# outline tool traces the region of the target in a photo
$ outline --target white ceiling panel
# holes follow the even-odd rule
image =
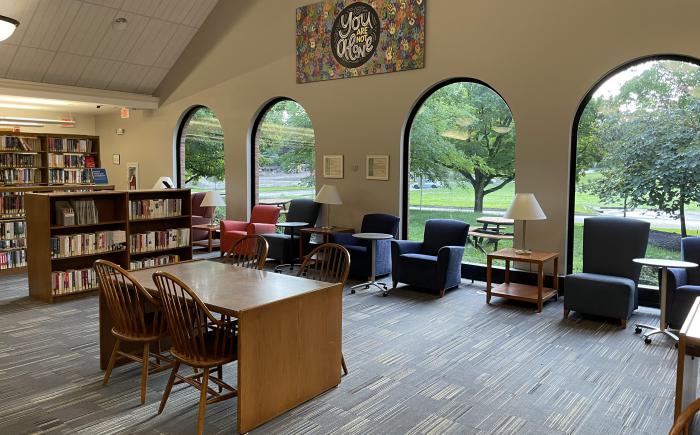
[[[90,60],[77,81],[77,86],[102,89],[108,89],[108,86],[119,68],[120,63],[112,60],[93,58]]]
[[[60,84],[74,84],[78,86],[151,94],[157,87],[212,11],[218,0],[0,0],[0,14],[20,20],[20,25],[13,36],[0,44],[0,78]],[[113,19],[124,17],[127,21],[126,29],[118,30],[113,27]]]
[[[36,48],[20,46],[17,51],[10,66],[7,74],[7,78],[19,80],[41,82],[45,73],[53,59],[55,52]]]
[[[111,23],[115,17],[117,11],[106,7],[83,3],[75,19],[75,24],[71,26],[61,46],[60,51],[87,56],[92,56],[95,52],[97,46],[111,27]]]
[[[56,84],[71,85],[75,85],[90,59],[89,57],[66,53],[58,53],[54,58],[43,77],[43,81]]]
[[[65,37],[73,23],[82,2],[75,0],[42,0],[36,10],[28,25],[28,27],[21,42],[22,46],[56,51]]]

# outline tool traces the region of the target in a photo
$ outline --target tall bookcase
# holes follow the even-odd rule
[[[95,260],[103,258],[129,269],[132,262],[166,256],[177,256],[177,261],[192,260],[191,225],[191,202],[189,189],[173,189],[169,190],[145,191],[64,192],[40,194],[30,194],[26,195],[28,251],[29,293],[31,297],[51,303],[63,297],[89,293],[97,290],[95,279],[90,273]],[[57,204],[61,202],[74,203],[81,200],[93,201],[99,219],[94,223],[74,225],[58,225]],[[76,254],[72,248],[81,245],[81,241],[111,239],[118,234],[122,235],[116,239],[121,246],[107,250],[98,249],[90,242],[91,252]],[[57,281],[67,274],[75,275],[78,270],[78,279],[87,275],[92,285],[71,286],[68,290],[57,288]],[[135,240],[149,240],[152,244],[134,244]],[[166,207],[177,200],[180,204],[179,208]],[[67,249],[57,253],[58,245]],[[133,211],[141,211],[140,216],[134,216]],[[171,238],[179,234],[180,238]],[[97,234],[90,239],[86,237]]]

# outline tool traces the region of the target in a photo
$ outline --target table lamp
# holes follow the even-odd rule
[[[322,229],[327,230],[334,228],[330,224],[330,205],[341,205],[342,201],[337,190],[336,186],[332,185],[326,185],[324,184],[316,195],[314,201],[318,203],[327,205],[326,210],[326,226],[322,227]]]
[[[161,176],[156,182],[152,188],[154,190],[163,190],[173,188],[173,183],[171,178],[166,176]]]
[[[530,220],[543,220],[547,218],[535,197],[533,193],[517,193],[510,206],[504,215],[505,218],[509,218],[515,220],[519,220],[523,222],[523,235],[522,248],[515,251],[518,255],[529,255],[533,252],[526,248],[526,223]]]
[[[223,198],[217,192],[213,191],[207,191],[200,205],[202,207],[212,207],[225,206],[226,204]],[[210,219],[210,226],[213,226],[213,213]]]

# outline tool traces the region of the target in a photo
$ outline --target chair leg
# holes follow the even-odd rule
[[[145,404],[146,397],[148,377],[149,359],[149,354],[150,348],[149,344],[144,344],[143,351],[142,371],[141,376],[141,405]]]
[[[624,329],[626,329],[627,325],[627,319],[620,319],[621,327]]]
[[[341,366],[345,376],[346,375],[348,374],[348,371],[346,363],[344,357],[344,356],[341,352]]]
[[[439,296],[440,298],[444,297],[445,293],[445,289],[443,287],[439,292]]]
[[[176,360],[170,375],[168,382],[164,391],[163,395],[158,412],[159,415],[163,410],[167,401],[175,380],[180,364],[180,362]]]
[[[566,308],[564,308],[563,315],[563,319],[567,320],[570,312],[570,309]]]
[[[223,381],[223,366],[221,365],[220,364],[217,368],[217,376],[218,380]],[[222,386],[220,385],[218,385],[218,391],[220,394],[223,390]]]
[[[202,435],[203,431],[203,427],[205,412],[207,397],[207,393],[209,377],[209,367],[204,369],[203,377],[201,383],[201,392],[200,397],[198,418],[197,435]]]
[[[111,356],[110,357],[105,373],[103,381],[103,385],[107,385],[117,358],[119,348],[120,344],[120,340],[116,339]]]

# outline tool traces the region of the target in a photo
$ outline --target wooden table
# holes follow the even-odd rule
[[[244,433],[340,384],[342,309],[342,284],[332,284],[280,274],[243,268],[212,261],[193,261],[143,270],[132,273],[150,293],[158,293],[151,277],[154,272],[160,270],[173,274],[189,285],[212,311],[237,317],[239,330],[238,345],[237,409],[239,433]],[[100,367],[105,368],[114,342],[111,333],[112,321],[104,303],[100,299]]]
[[[688,315],[679,333],[677,363],[677,371],[674,416],[674,422],[684,408],[696,399],[697,380],[698,368],[698,356],[700,356],[700,297],[696,298]]]
[[[552,252],[538,252],[534,251],[529,255],[517,254],[515,248],[506,248],[487,254],[487,276],[486,303],[490,305],[491,297],[494,296],[528,302],[532,302],[537,304],[537,313],[541,312],[544,301],[553,298],[557,301],[558,295],[558,281],[557,277],[558,263],[558,253]],[[537,273],[538,281],[537,286],[515,283],[511,283],[509,277],[511,261],[516,262],[524,262],[538,265]],[[505,260],[505,270],[504,283],[499,285],[492,289],[492,263],[494,259]],[[554,272],[553,281],[553,288],[548,288],[544,287],[544,263],[552,259]]]
[[[318,227],[310,227],[306,228],[302,228],[299,230],[300,236],[299,250],[300,254],[299,257],[300,259],[304,257],[304,251],[303,246],[310,241],[312,235],[316,234],[322,236],[323,243],[328,243],[331,235],[336,232],[343,233],[354,233],[354,228],[346,227],[332,227],[328,228]]]
[[[207,240],[195,241],[191,243],[196,246],[201,246],[207,248],[208,252],[212,252],[213,248],[216,247],[218,248],[220,245],[220,239],[214,239],[212,236],[220,231],[220,227],[218,225],[200,224],[197,225],[192,225],[192,229],[199,229],[204,230],[208,232],[208,236]]]
[[[485,249],[483,241],[494,244],[494,250],[498,250],[498,243],[502,240],[513,240],[513,233],[505,233],[501,232],[501,226],[514,226],[514,220],[512,219],[495,216],[484,216],[477,218],[477,222],[482,224],[482,228],[475,228],[470,230],[468,234],[474,247],[486,255],[487,253]],[[488,228],[493,225],[496,228]]]

